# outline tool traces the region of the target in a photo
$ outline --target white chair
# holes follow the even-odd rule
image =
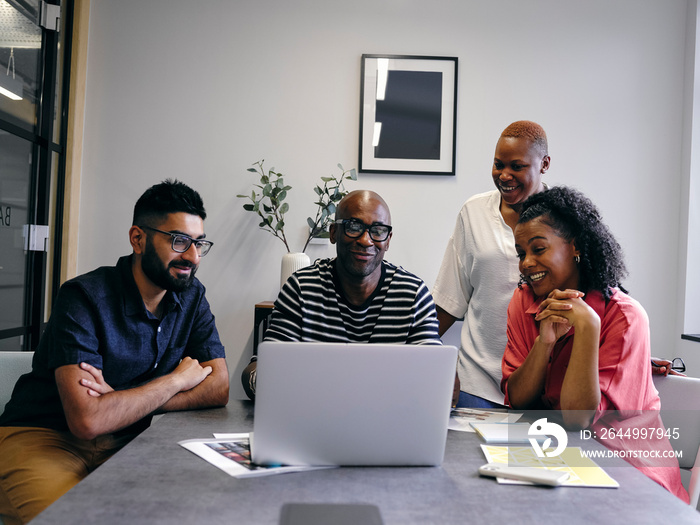
[[[660,415],[664,424],[667,429],[678,428],[678,438],[671,441],[673,450],[682,451],[682,457],[678,458],[684,483],[690,497],[690,505],[697,508],[700,497],[700,379],[673,375],[664,376],[654,375],[653,380],[660,397],[661,407]]]
[[[0,413],[3,411],[6,404],[9,400],[16,382],[21,375],[31,371],[32,359],[35,352],[23,351],[0,351]]]

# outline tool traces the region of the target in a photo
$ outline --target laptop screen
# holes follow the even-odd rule
[[[443,459],[456,367],[457,349],[453,346],[262,342],[258,350],[257,379],[252,453],[254,462],[262,464],[318,465],[440,465]]]

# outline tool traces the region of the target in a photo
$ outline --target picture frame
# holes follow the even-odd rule
[[[425,174],[432,175],[455,175],[458,66],[458,57],[363,54],[361,70],[359,160],[358,171],[368,173]]]

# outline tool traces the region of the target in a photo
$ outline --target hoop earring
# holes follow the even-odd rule
[[[576,263],[579,264],[580,262],[580,255],[576,255],[574,258]]]

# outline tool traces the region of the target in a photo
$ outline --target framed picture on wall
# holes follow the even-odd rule
[[[456,114],[458,59],[453,57],[363,54],[361,72],[360,129],[359,172],[412,174],[455,175]]]

